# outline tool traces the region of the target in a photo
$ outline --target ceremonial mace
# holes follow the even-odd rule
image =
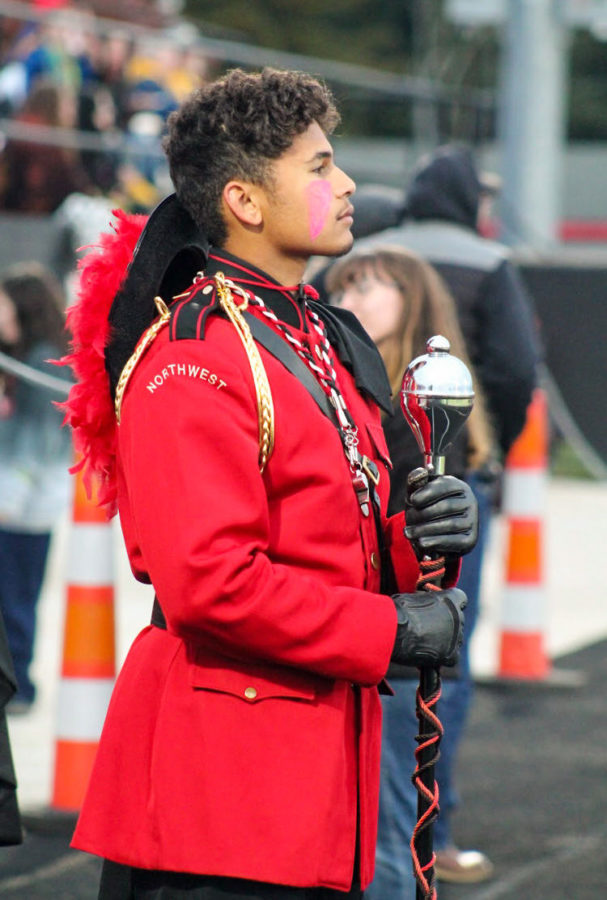
[[[414,359],[405,370],[401,390],[401,408],[423,455],[424,465],[412,471],[408,478],[408,489],[413,490],[445,471],[445,454],[464,424],[472,408],[474,396],[471,374],[463,362],[450,354],[450,342],[444,337],[436,334],[427,341],[425,354]],[[434,772],[443,728],[433,709],[440,695],[440,673],[438,668],[425,667],[420,669],[420,681],[417,693],[416,710],[420,731],[415,754],[417,765],[412,779],[418,791],[418,819],[411,841],[411,849],[416,881],[416,900],[432,900],[436,899],[433,844],[433,824],[438,814],[438,794]],[[444,560],[427,556],[419,563],[422,572],[417,584],[417,590],[439,590],[444,572]]]

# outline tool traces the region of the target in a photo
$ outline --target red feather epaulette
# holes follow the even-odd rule
[[[136,246],[147,220],[147,216],[127,214],[120,210],[114,210],[113,232],[101,234],[98,242],[79,264],[80,274],[77,302],[67,311],[67,326],[71,334],[71,352],[61,360],[61,364],[70,366],[77,382],[71,389],[67,401],[59,405],[65,412],[64,423],[71,425],[78,461],[71,471],[82,470],[87,493],[91,494],[93,477],[97,479],[96,487],[99,505],[105,506],[109,517],[116,513],[116,461],[117,427],[104,354],[110,335],[108,317],[113,300],[125,277]]]

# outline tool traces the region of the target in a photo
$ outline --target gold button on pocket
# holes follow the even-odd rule
[[[254,700],[257,696],[257,692],[256,688],[250,686],[245,688],[244,692],[244,696],[249,700]]]
[[[374,550],[370,556],[371,565],[374,570],[378,570],[380,565],[380,561],[379,556]]]

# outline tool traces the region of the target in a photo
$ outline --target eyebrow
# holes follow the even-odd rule
[[[316,161],[324,160],[325,159],[329,159],[329,160],[333,158],[333,153],[330,151],[318,151],[311,159],[307,160],[307,164],[310,164]]]

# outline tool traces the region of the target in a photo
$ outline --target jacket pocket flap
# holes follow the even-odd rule
[[[385,463],[388,468],[392,469],[392,463],[388,449],[384,432],[382,425],[367,423],[366,426],[371,443],[378,457]]]
[[[256,702],[271,698],[288,698],[313,702],[317,695],[317,689],[314,683],[315,676],[298,672],[287,667],[249,662],[241,662],[224,659],[220,662],[217,657],[211,656],[204,651],[197,650],[191,668],[191,683],[194,688],[214,691],[231,694],[248,702]]]

